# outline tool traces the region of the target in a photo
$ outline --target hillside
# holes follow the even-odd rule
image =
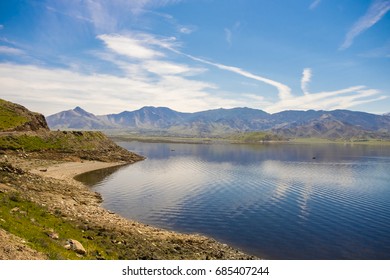
[[[28,131],[49,130],[48,126],[44,117],[42,114],[32,112],[28,110],[23,106],[0,99],[0,132],[5,131]]]
[[[246,108],[218,109],[192,113],[184,113],[175,111],[165,107],[146,107],[133,111],[125,111],[118,114],[94,115],[78,107],[72,110],[61,112],[47,117],[49,126],[53,129],[74,129],[85,130],[98,128],[112,135],[135,133],[146,135],[186,137],[230,137],[234,134],[240,134],[248,132],[264,132],[275,138],[273,135],[292,138],[301,137],[305,138],[312,137],[332,139],[390,139],[390,115],[377,115],[368,113],[345,110],[323,111],[310,110],[306,111],[285,111],[273,114],[269,114],[261,110]]]
[[[59,159],[70,158],[77,158],[89,160],[134,162],[143,158],[120,147],[101,132],[97,131],[93,132],[89,131],[50,131],[44,116],[38,113],[34,113],[22,106],[0,99],[0,151],[9,151],[9,152],[21,150],[25,153],[33,153],[42,158],[55,158]]]

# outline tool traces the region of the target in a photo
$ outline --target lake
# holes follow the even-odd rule
[[[122,147],[148,157],[144,161],[123,167],[92,172],[77,178],[92,186],[93,190],[102,194],[104,207],[124,216],[150,225],[186,233],[200,233],[259,257],[270,259],[390,259],[390,146],[327,144],[278,144],[250,145],[228,144],[190,144],[118,142]]]

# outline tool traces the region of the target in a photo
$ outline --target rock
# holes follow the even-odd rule
[[[72,249],[74,251],[79,254],[84,255],[86,254],[86,251],[82,244],[78,241],[73,239],[69,239],[68,238],[67,243],[64,247],[68,249]]]
[[[25,211],[19,211],[20,214],[24,216],[27,216],[27,212]]]
[[[10,212],[11,213],[17,212],[21,209],[19,207],[15,207],[11,209]]]
[[[50,232],[46,234],[52,239],[57,240],[59,239],[59,234],[55,232]]]

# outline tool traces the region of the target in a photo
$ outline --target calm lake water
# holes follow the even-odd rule
[[[126,217],[159,227],[189,233],[200,233],[255,255],[269,259],[390,259],[390,146],[381,146],[329,144],[236,145],[222,144],[181,144],[126,142],[118,142],[121,146],[147,157],[145,161],[124,167],[85,174],[80,180],[93,185],[93,190],[101,193],[104,199],[103,206]]]

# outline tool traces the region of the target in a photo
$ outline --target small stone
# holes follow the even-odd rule
[[[49,232],[48,235],[51,239],[58,240],[59,238],[59,234],[55,232]]]
[[[80,254],[85,255],[86,253],[86,251],[82,244],[78,241],[73,239],[69,239],[67,242],[67,244],[69,244],[71,249],[77,253]]]
[[[21,209],[19,207],[15,207],[11,209],[10,212],[11,213],[17,212]]]

